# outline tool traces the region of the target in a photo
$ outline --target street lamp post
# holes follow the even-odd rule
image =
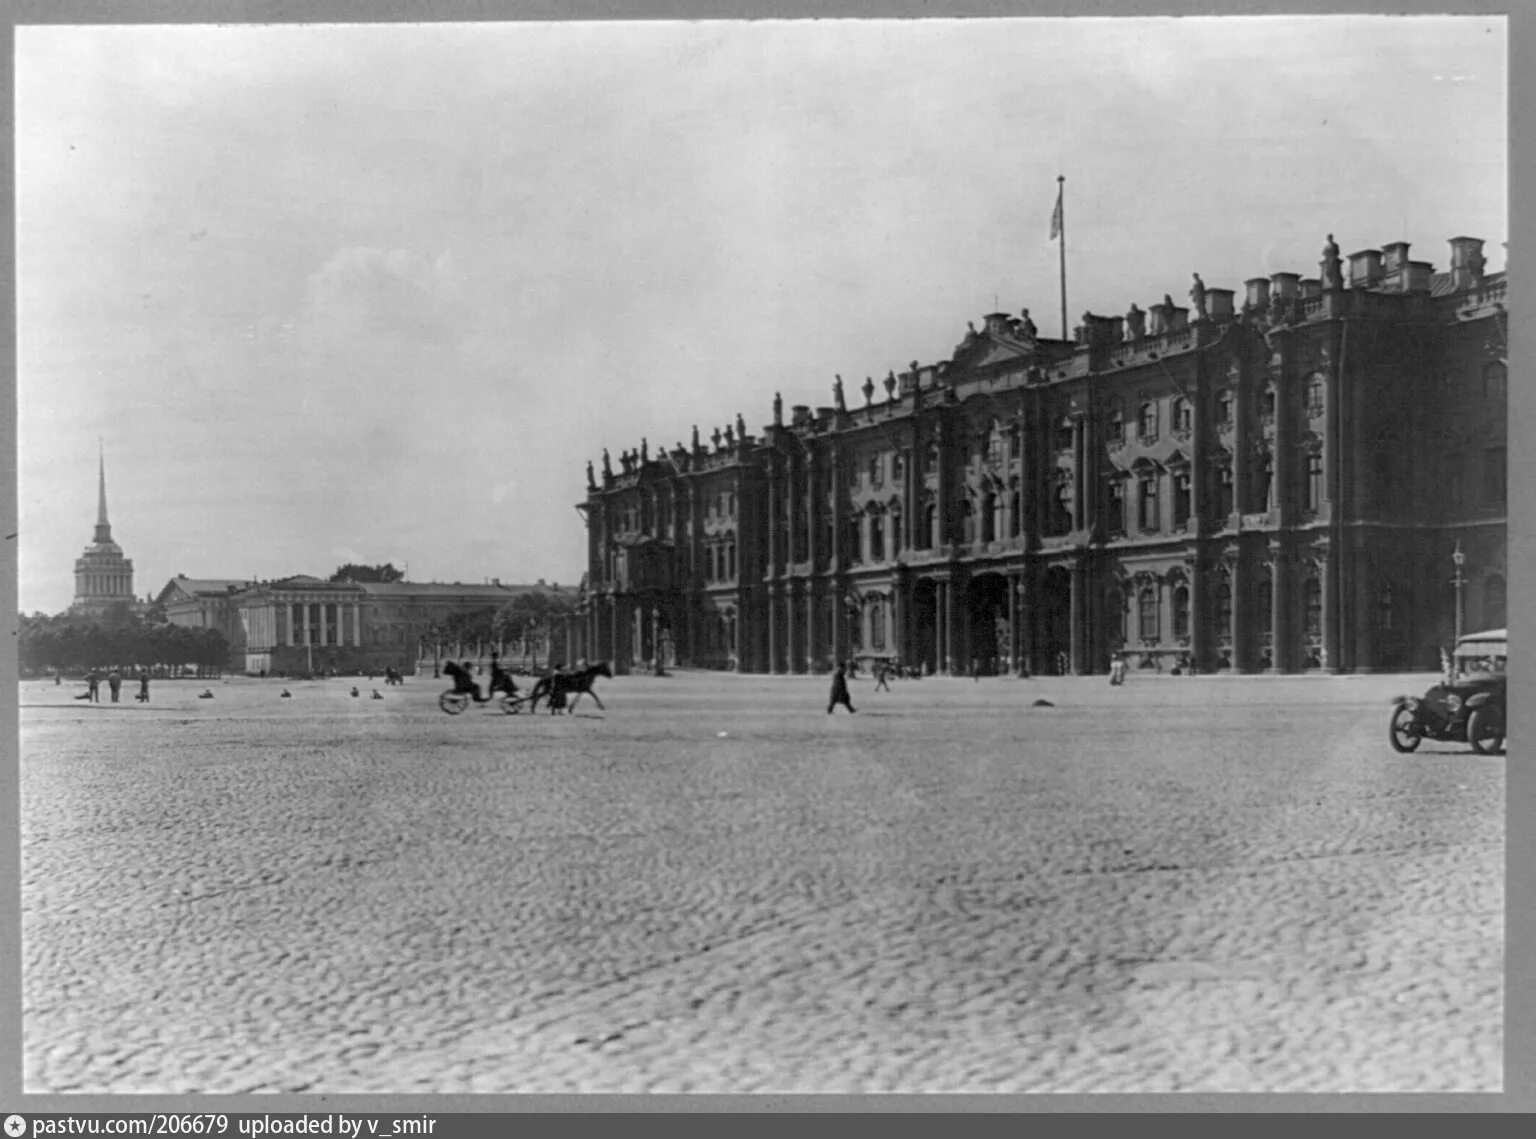
[[[1463,629],[1463,590],[1465,582],[1462,572],[1466,557],[1460,546],[1458,538],[1452,556],[1452,560],[1455,566],[1455,576],[1453,580],[1455,591],[1455,612],[1454,616],[1455,636],[1456,641],[1461,640]]]

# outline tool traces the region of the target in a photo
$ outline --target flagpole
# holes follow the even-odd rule
[[[1059,236],[1061,311],[1061,340],[1067,341],[1067,311],[1066,288],[1065,252],[1064,189],[1064,176],[1058,176],[1059,191],[1057,208],[1060,229]]]

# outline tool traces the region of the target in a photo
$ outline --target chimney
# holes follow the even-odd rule
[[[1415,294],[1432,292],[1433,266],[1431,262],[1409,261],[1402,278],[1402,291]]]
[[[1386,244],[1382,248],[1384,261],[1383,266],[1384,272],[1388,275],[1398,274],[1406,270],[1408,263],[1408,256],[1409,242],[1400,241]]]
[[[1270,281],[1266,278],[1259,277],[1245,280],[1246,292],[1246,305],[1250,308],[1262,311],[1268,309]]]
[[[1270,291],[1272,296],[1277,295],[1283,300],[1288,301],[1293,300],[1297,297],[1299,289],[1299,274],[1288,272],[1272,273],[1270,279]]]
[[[1462,236],[1450,239],[1451,255],[1450,269],[1454,288],[1458,290],[1472,287],[1480,282],[1483,274],[1484,260],[1482,253],[1483,239]]]
[[[1379,283],[1383,275],[1382,271],[1381,252],[1375,249],[1368,249],[1351,254],[1348,259],[1349,284],[1351,288],[1368,288]]]
[[[1234,314],[1234,290],[1218,288],[1207,288],[1206,293],[1207,309],[1208,317],[1214,321],[1228,321],[1232,319]]]
[[[1305,300],[1321,296],[1322,286],[1320,278],[1304,278],[1299,281],[1299,289],[1301,297]]]

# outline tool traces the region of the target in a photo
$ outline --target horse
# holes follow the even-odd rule
[[[570,696],[569,706],[573,708],[576,700],[583,694],[591,696],[600,709],[606,710],[593,690],[593,683],[598,676],[613,678],[608,662],[603,661],[572,673],[557,672],[540,678],[532,689],[529,705],[531,711],[536,711],[540,698],[549,697],[551,714],[558,712],[566,697]]]

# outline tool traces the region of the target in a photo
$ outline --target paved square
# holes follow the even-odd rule
[[[430,677],[353,700],[349,681],[290,683],[245,680],[156,686],[151,705],[83,706],[68,686],[21,685],[25,1091],[32,1092],[805,1092],[1496,1091],[1502,1086],[1504,760],[1433,743],[1406,757],[1387,747],[1388,696],[1425,687],[1427,677],[1133,679],[1114,690],[1101,677],[852,684],[855,715],[826,713],[827,679],[687,675],[599,680],[605,714],[584,699],[571,717],[441,714]]]

